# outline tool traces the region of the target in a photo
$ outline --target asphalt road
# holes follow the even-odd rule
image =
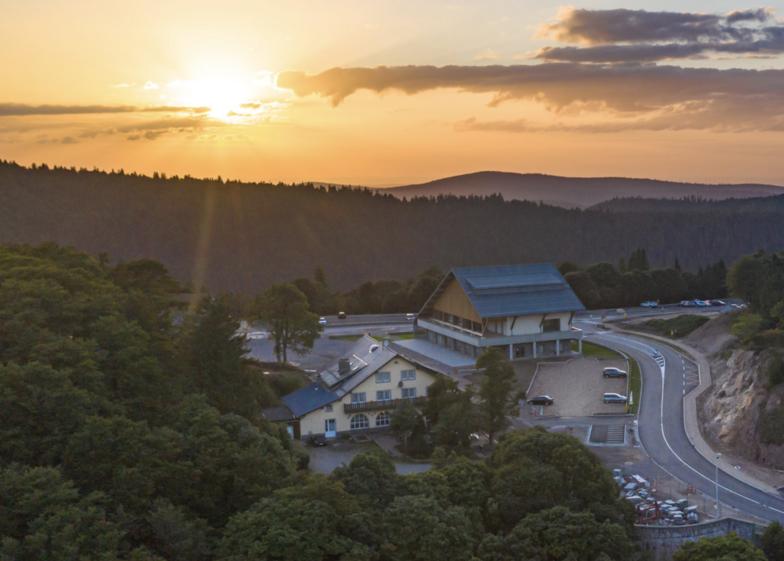
[[[638,419],[640,441],[648,454],[657,465],[678,479],[693,486],[700,492],[711,497],[715,495],[715,465],[698,453],[688,440],[684,427],[683,406],[683,395],[694,386],[693,375],[686,358],[671,347],[647,339],[598,330],[584,323],[587,339],[629,354],[639,363],[643,380],[643,392]],[[720,470],[718,479],[720,502],[747,514],[766,520],[784,522],[784,498],[761,491],[736,478],[734,474]],[[732,514],[724,510],[723,515]]]

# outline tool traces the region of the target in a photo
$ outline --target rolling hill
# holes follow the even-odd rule
[[[540,174],[528,174],[491,171],[490,170],[444,178],[425,183],[387,188],[385,192],[401,197],[408,198],[424,196],[431,197],[446,195],[463,196],[500,194],[507,200],[525,200],[569,208],[586,208],[611,199],[635,197],[665,199],[692,197],[714,200],[735,198],[763,197],[784,194],[784,186],[757,184],[710,184],[688,183],[643,179],[611,177],[601,178],[564,177]]]

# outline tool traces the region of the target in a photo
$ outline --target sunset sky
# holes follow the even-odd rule
[[[53,164],[276,181],[315,181],[392,186],[485,169],[583,176],[616,175],[697,181],[784,183],[784,1],[749,6],[733,2],[644,2],[563,4],[546,1],[410,1],[354,0],[269,2],[261,0],[211,2],[162,0],[110,1],[0,0],[0,69],[0,159]]]

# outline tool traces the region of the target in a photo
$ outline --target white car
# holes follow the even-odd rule
[[[640,307],[647,308],[657,308],[659,304],[658,303],[657,301],[647,300],[649,301],[645,301],[640,304]]]
[[[412,321],[416,319],[416,314],[414,313],[406,313],[405,316],[407,321]]]
[[[324,326],[328,325],[327,324],[327,321],[325,317],[320,317],[318,321],[319,325]]]
[[[603,369],[603,377],[608,378],[623,378],[627,377],[627,372],[621,369],[614,367],[607,367]]]

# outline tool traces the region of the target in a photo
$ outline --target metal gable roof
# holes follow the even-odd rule
[[[316,383],[310,385],[283,396],[281,399],[285,405],[292,412],[295,417],[299,417],[312,411],[320,408],[338,399],[338,395]]]
[[[581,311],[585,309],[569,285],[554,265],[547,263],[532,264],[480,267],[459,267],[452,270],[452,274],[464,291],[480,317],[485,318],[516,316],[534,314]]]

